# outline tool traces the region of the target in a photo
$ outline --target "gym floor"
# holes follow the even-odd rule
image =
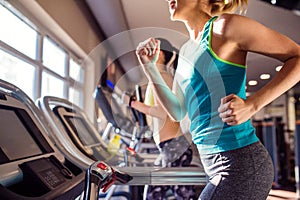
[[[297,200],[296,195],[296,193],[292,191],[285,190],[279,189],[272,189],[268,198],[266,199],[269,200]]]

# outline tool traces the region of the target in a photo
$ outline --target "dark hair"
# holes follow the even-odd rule
[[[160,50],[164,53],[165,59],[165,63],[163,64],[167,64],[171,59],[173,55],[173,52],[176,52],[176,57],[174,61],[174,68],[176,71],[178,59],[178,49],[173,46],[172,45],[169,41],[163,38],[155,38],[159,40],[160,40],[161,44],[160,45]]]

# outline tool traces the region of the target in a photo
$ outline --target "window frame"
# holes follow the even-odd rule
[[[45,28],[42,24],[44,22],[38,22],[34,16],[19,2],[6,0],[7,1],[3,0],[0,2],[0,6],[4,6],[1,4],[6,2],[11,4],[12,8],[18,12],[14,13],[19,19],[32,28],[37,32],[36,58],[34,59],[28,56],[9,45],[0,40],[0,48],[4,51],[21,60],[35,67],[34,85],[33,98],[34,101],[40,97],[42,92],[42,77],[43,71],[54,77],[63,81],[64,82],[63,95],[65,99],[69,99],[69,89],[71,88],[78,91],[81,95],[80,102],[72,102],[83,108],[85,104],[85,84],[86,70],[87,66],[92,65],[92,61],[86,58],[87,56],[79,47],[73,44],[67,44],[70,43],[70,39],[64,44],[60,42],[62,40],[58,40],[59,36],[49,30],[49,28]],[[44,66],[42,61],[43,55],[43,42],[46,37],[50,39],[53,42],[67,54],[65,59],[64,66],[65,75],[63,76],[55,72],[46,66]],[[71,59],[78,64],[81,68],[82,80],[78,81],[71,78],[69,72]],[[5,6],[4,7],[12,12],[13,11]],[[22,14],[26,19],[20,18]],[[73,53],[75,52],[80,52],[79,54]]]

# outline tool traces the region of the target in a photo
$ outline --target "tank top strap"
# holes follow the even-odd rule
[[[203,29],[203,32],[202,37],[200,43],[201,46],[204,47],[209,47],[210,38],[211,26],[211,25],[213,22],[218,16],[216,16],[212,17],[209,21],[207,21]]]

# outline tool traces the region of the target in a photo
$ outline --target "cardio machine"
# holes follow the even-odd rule
[[[72,154],[81,153],[75,149],[68,154],[62,153],[60,144],[53,143],[51,136],[53,136],[52,131],[43,115],[33,102],[22,90],[10,83],[0,80],[0,123],[1,127],[0,132],[0,199],[11,200],[53,200],[78,199],[93,200],[98,199],[98,194],[100,189],[104,190],[108,189],[115,181],[124,184],[132,178],[128,175],[110,167],[104,168],[107,164],[100,164],[86,157],[82,156],[81,164],[89,165],[88,170],[82,169],[80,164],[74,162]],[[97,191],[93,190],[98,187]]]
[[[15,86],[0,79],[0,121],[1,127],[0,138],[0,199],[40,200],[65,199],[74,199],[95,200],[99,198],[99,190],[107,190],[114,185],[123,185],[168,184],[194,184],[205,185],[205,176],[203,172],[200,168],[182,169],[158,169],[151,167],[146,167],[112,166],[102,161],[96,161],[81,152],[75,145],[62,145],[63,136],[55,133],[55,130],[50,126],[43,113],[39,110],[31,99],[21,90]]]
[[[112,165],[115,163],[108,163],[109,166],[128,175],[133,178],[125,185],[134,186],[155,185],[197,185],[204,186],[206,183],[206,177],[202,168],[201,167],[167,168],[161,168],[153,166],[137,165],[134,157],[127,156],[129,159],[126,165]],[[53,138],[57,138],[56,141],[61,146],[66,146],[68,143],[70,148],[66,149],[62,149],[67,156],[73,148],[79,149],[75,144],[70,144],[75,140],[71,140],[66,130],[77,126],[65,126],[67,125],[60,120],[67,117],[67,115],[58,117],[55,108],[64,108],[60,114],[62,114],[66,111],[71,112],[67,114],[80,119],[81,122],[77,124],[82,125],[82,122],[87,122],[88,120],[81,109],[66,100],[59,98],[46,96],[38,100],[37,103],[47,119],[52,128],[55,128],[54,134]],[[72,160],[86,170],[96,161],[89,157],[88,159],[94,162],[83,163],[80,161],[86,160],[87,156],[83,152],[78,154],[72,154]],[[84,123],[91,128],[86,128],[86,130],[96,130],[91,124],[92,123]],[[153,155],[150,155],[149,163],[154,162]],[[95,147],[100,144],[104,146],[101,141],[91,146]],[[119,155],[120,160],[125,157],[123,153]],[[90,135],[96,134],[100,134],[96,131]],[[144,160],[148,160],[147,155],[145,155]],[[82,131],[85,129],[79,128],[77,129]],[[119,184],[120,183],[115,183],[114,187]],[[90,146],[84,145],[88,148]]]
[[[133,164],[144,164],[142,163],[152,164],[156,158],[156,155],[141,154],[133,153],[129,151],[119,152],[115,152],[115,154],[111,155],[108,150],[108,145],[101,137],[99,133],[87,117],[82,109],[65,99],[49,96],[45,96],[37,100],[37,105],[43,112],[50,126],[55,130],[54,132],[53,139],[63,147],[67,146],[72,149],[80,150],[80,154],[76,154],[80,158],[73,161],[77,162],[83,169],[87,169],[87,165],[78,160],[82,160],[82,154],[91,160],[95,161],[100,160],[114,166],[125,166]],[[68,156],[70,149],[63,148],[62,151]],[[118,130],[118,134],[129,134],[121,130]]]
[[[123,98],[126,96],[129,98],[133,97],[140,101],[142,101],[141,89],[139,85],[136,85],[135,95],[129,95],[128,92],[122,91],[111,83],[110,81],[107,81],[108,88],[100,85],[96,87],[94,94],[94,98],[97,104],[101,110],[107,121],[107,125],[102,135],[102,139],[107,140],[109,135],[112,130],[116,133],[120,135],[122,139],[131,138],[127,144],[128,147],[136,152],[141,152],[146,151],[150,149],[157,150],[156,146],[152,139],[152,133],[147,123],[145,114],[138,111],[132,108],[127,108],[127,110],[131,110],[128,113],[124,114],[122,110],[124,106]],[[120,115],[122,119],[126,119],[121,121],[129,121],[129,124],[131,124],[131,129],[124,127],[120,121]],[[144,139],[148,140],[148,142],[143,142]],[[129,119],[128,115],[133,116]]]
[[[0,199],[36,200],[59,199],[74,199],[81,195],[84,189],[85,179],[85,172],[68,160],[56,147],[49,138],[49,130],[42,116],[42,114],[31,100],[18,88],[11,84],[4,81],[0,80],[0,175]]]
[[[127,166],[148,165],[152,166],[158,155],[153,155],[138,153],[133,150],[129,150],[125,149],[112,155],[108,150],[108,145],[101,137],[99,133],[82,110],[82,109],[65,99],[48,96],[44,96],[36,102],[38,106],[43,112],[49,124],[54,131],[52,137],[63,153],[68,156],[73,154],[72,162],[76,163],[82,170],[87,170],[92,163],[98,161],[102,161],[111,166]],[[129,196],[126,192],[118,190],[117,186],[113,185],[106,195],[107,200],[110,196],[123,195],[121,196]],[[129,134],[120,128],[119,128],[118,133],[121,134]],[[81,161],[88,159],[88,162],[85,163]],[[101,193],[100,196],[102,197],[105,195]],[[71,153],[76,151],[77,153]]]

